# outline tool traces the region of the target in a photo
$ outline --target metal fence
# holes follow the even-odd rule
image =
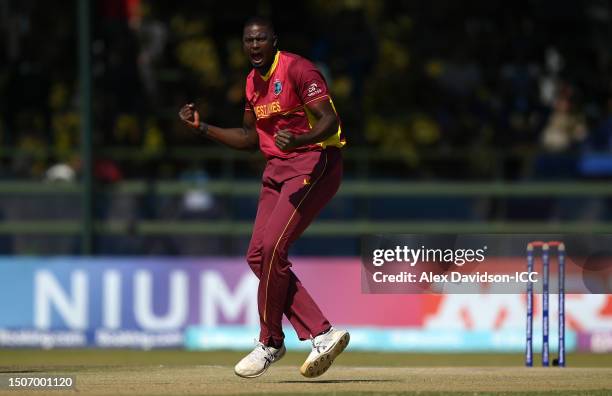
[[[601,182],[492,182],[383,182],[345,181],[335,199],[341,203],[353,200],[350,218],[341,214],[337,216],[329,215],[313,224],[306,232],[311,235],[356,236],[369,233],[503,232],[612,233],[612,223],[601,216],[585,213],[591,204],[606,205],[607,197],[612,196],[612,184]],[[175,198],[193,191],[206,193],[227,204],[226,210],[210,219],[196,220],[187,218],[179,219],[170,217],[155,219],[139,218],[123,219],[111,216],[95,220],[96,233],[122,234],[129,231],[141,234],[195,234],[224,236],[247,235],[251,232],[251,221],[236,216],[237,207],[231,205],[232,199],[241,199],[254,207],[259,190],[259,183],[254,181],[221,181],[203,183],[131,181],[96,188],[96,197],[106,201],[142,199],[148,197],[161,200]],[[29,181],[0,182],[0,201],[5,209],[0,229],[1,234],[22,234],[55,235],[78,234],[80,230],[79,196],[83,188],[78,184],[33,182]],[[443,207],[446,199],[449,205],[467,199],[477,205],[497,208],[469,214],[461,213],[462,206],[446,208],[446,213],[450,213],[451,220],[442,220],[443,215],[411,220],[408,210],[401,210],[402,202],[412,210],[419,210],[418,204],[439,199]],[[512,201],[529,206],[540,201],[551,210],[546,215],[516,219],[505,211]],[[373,206],[391,202],[391,211],[395,210],[395,220],[373,215]],[[24,216],[18,209],[27,205],[28,199],[40,210],[36,213]],[[568,206],[566,214],[555,209],[560,202]],[[59,202],[74,210],[68,211],[52,202]],[[531,212],[527,206],[524,212]]]

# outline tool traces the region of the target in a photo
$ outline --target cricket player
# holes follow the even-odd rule
[[[341,148],[346,144],[340,123],[323,76],[311,62],[297,55],[277,50],[278,41],[273,25],[267,19],[256,17],[247,20],[243,30],[243,49],[253,68],[246,78],[246,101],[242,128],[223,128],[204,123],[193,104],[186,104],[178,114],[184,122],[205,136],[235,149],[248,150],[260,149],[267,159],[253,232],[247,254],[248,264],[259,279],[258,306],[260,321],[259,344],[235,366],[235,373],[240,377],[253,378],[262,375],[271,364],[281,359],[286,352],[282,327],[283,313],[295,329],[300,340],[312,339],[312,350],[299,371],[306,377],[317,377],[326,372],[334,360],[346,347],[350,338],[348,331],[335,329],[321,311],[293,271],[288,256],[289,247],[304,231],[339,188],[342,174]]]

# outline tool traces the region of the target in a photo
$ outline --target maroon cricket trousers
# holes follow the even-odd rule
[[[313,337],[330,328],[330,324],[290,267],[291,263],[288,259],[288,250],[291,245],[303,232],[335,194],[339,187],[342,175],[342,158],[340,149],[332,147],[320,150],[304,152],[293,158],[286,159],[276,158],[269,159],[264,171],[257,213],[252,236],[247,254],[247,262],[260,281],[258,289],[258,305],[261,329],[259,341],[267,345],[274,344],[279,345],[283,343],[282,314],[286,316],[294,328],[300,340],[304,340]]]

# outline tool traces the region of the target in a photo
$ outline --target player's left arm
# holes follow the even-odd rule
[[[275,143],[277,147],[283,151],[290,151],[296,148],[321,142],[338,132],[339,123],[337,115],[332,106],[328,98],[325,99],[312,102],[306,105],[307,110],[315,117],[316,122],[310,131],[307,133],[297,135],[288,130],[282,130],[276,133],[275,138]]]

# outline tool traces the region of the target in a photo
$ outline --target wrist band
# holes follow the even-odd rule
[[[208,124],[204,123],[205,122],[200,122],[198,128],[203,134],[207,134],[208,130]]]

